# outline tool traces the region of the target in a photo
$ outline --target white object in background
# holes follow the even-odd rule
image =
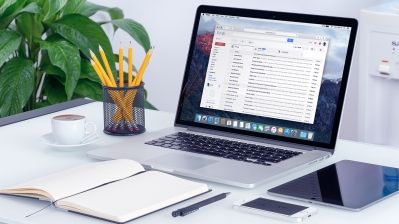
[[[399,107],[399,7],[399,1],[394,1],[361,10],[360,20],[359,47],[360,51],[359,64],[359,140],[376,144],[399,146]]]
[[[96,135],[96,125],[91,122],[87,122],[85,117],[80,115],[69,114],[65,115],[60,115],[56,116],[51,119],[52,133],[53,137],[56,141],[58,145],[78,145],[82,143]]]
[[[50,146],[58,150],[63,151],[72,151],[79,150],[84,146],[91,144],[99,140],[99,136],[96,134],[92,135],[91,134],[89,138],[86,138],[81,142],[77,144],[69,144],[67,145],[58,143],[52,133],[48,133],[46,134],[41,136],[41,142],[46,145]]]
[[[380,65],[379,63],[378,70],[380,74],[382,74],[389,75],[390,73],[390,65],[388,60],[381,60]]]

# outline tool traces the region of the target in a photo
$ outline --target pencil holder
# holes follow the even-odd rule
[[[134,135],[139,134],[145,132],[145,108],[144,110],[145,96],[144,85],[143,82],[140,86],[132,87],[110,87],[104,86],[103,89],[104,124],[104,133],[112,135],[117,135],[121,136],[130,135]]]

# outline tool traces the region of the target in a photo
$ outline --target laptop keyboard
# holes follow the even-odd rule
[[[272,163],[277,163],[301,154],[301,152],[298,152],[271,147],[245,143],[234,141],[210,137],[182,132],[176,133],[147,142],[145,144],[163,147],[166,148],[184,151],[202,154],[220,157],[241,161],[249,162],[268,166]]]

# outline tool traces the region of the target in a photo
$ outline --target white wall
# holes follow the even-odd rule
[[[360,9],[366,7],[384,2],[384,0],[237,0],[233,1],[213,0],[150,0],[140,1],[118,0],[91,0],[92,2],[103,5],[120,7],[124,10],[125,16],[136,20],[142,23],[146,28],[150,35],[152,43],[156,48],[152,60],[145,77],[146,87],[149,91],[149,100],[157,107],[161,110],[175,112],[185,65],[195,12],[198,5],[205,4],[247,8],[305,13],[358,18]],[[340,137],[347,139],[357,139],[357,94],[358,90],[357,85],[357,56],[355,55],[348,87],[347,96],[340,131]],[[115,48],[122,42],[122,45],[127,45],[131,39],[125,34],[119,31],[112,40]],[[136,55],[135,60],[136,64],[140,63],[140,58],[144,56],[141,49]]]

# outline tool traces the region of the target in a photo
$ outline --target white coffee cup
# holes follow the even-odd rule
[[[53,136],[55,140],[58,144],[67,145],[73,145],[80,144],[91,138],[95,136],[97,131],[95,124],[91,122],[87,122],[85,117],[80,115],[70,114],[62,115],[53,117],[51,121],[52,131]]]

